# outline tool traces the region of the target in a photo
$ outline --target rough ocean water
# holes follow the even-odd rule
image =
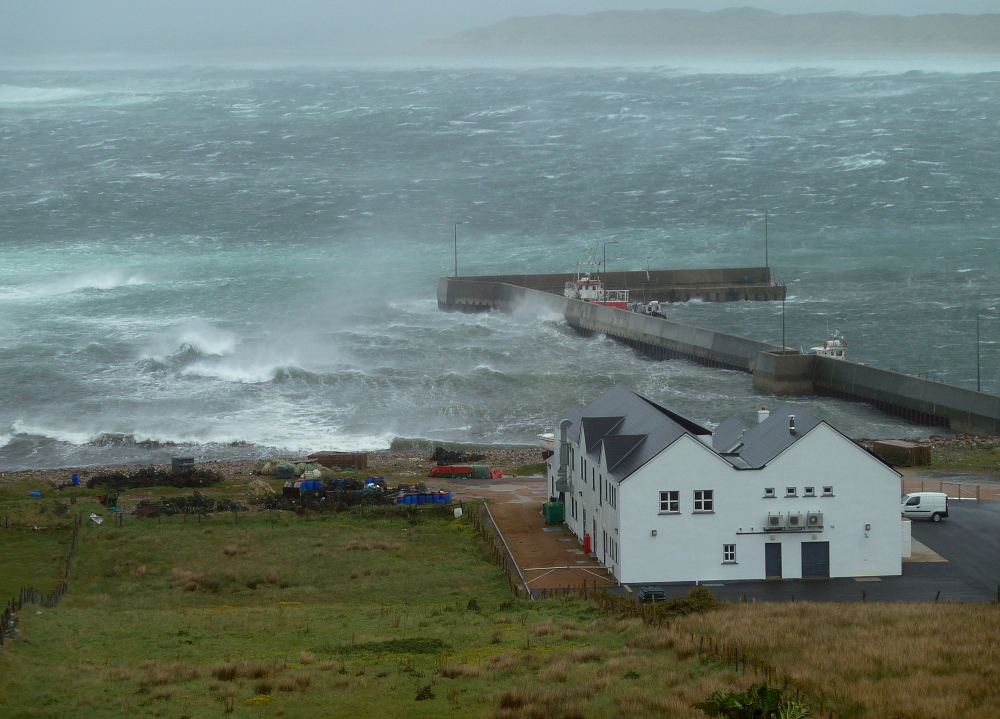
[[[436,307],[437,278],[453,271],[455,222],[461,274],[572,271],[595,244],[606,242],[609,270],[763,265],[766,208],[772,271],[791,286],[785,321],[788,345],[808,348],[838,329],[847,334],[851,359],[976,387],[976,312],[980,311],[982,387],[1000,393],[998,261],[1000,76],[992,60],[934,67],[904,59],[878,71],[864,65],[677,63],[656,67],[224,68],[0,72],[0,469],[155,461],[180,453],[211,459],[328,449],[375,449],[429,441],[532,443],[562,409],[586,402],[618,381],[709,425],[776,402],[753,391],[750,376],[673,361],[654,362],[611,340],[577,336],[557,318],[526,309],[512,316],[448,314]],[[692,304],[670,306],[671,318],[776,343],[781,341],[780,303]],[[853,436],[898,437],[933,433],[855,404],[819,398],[791,399]]]

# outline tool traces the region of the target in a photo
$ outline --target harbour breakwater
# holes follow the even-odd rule
[[[438,289],[438,307],[445,311],[475,312],[497,310],[510,313],[523,306],[561,314],[569,325],[582,334],[602,333],[656,359],[683,359],[707,366],[752,373],[754,388],[772,395],[819,395],[863,402],[883,412],[918,424],[944,427],[969,434],[1000,435],[1000,397],[853,362],[814,355],[804,355],[779,346],[664,319],[555,295],[554,275],[513,275],[508,276],[440,278]]]

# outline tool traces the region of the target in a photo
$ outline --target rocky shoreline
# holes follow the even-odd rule
[[[414,451],[377,450],[368,453],[368,473],[373,476],[388,475],[401,475],[424,476],[434,464],[428,452]],[[64,484],[70,481],[72,474],[77,473],[84,482],[92,475],[117,471],[129,472],[143,465],[113,465],[105,466],[71,467],[52,469],[24,470],[0,473],[0,485],[26,478],[40,479],[54,485]],[[484,464],[510,472],[522,466],[540,463],[542,459],[540,448],[505,448],[501,449],[479,448],[475,453],[484,455],[484,459],[477,460],[476,464]],[[259,460],[201,461],[197,466],[220,472],[227,481],[247,481],[255,476]],[[158,468],[169,469],[169,465],[152,465]]]

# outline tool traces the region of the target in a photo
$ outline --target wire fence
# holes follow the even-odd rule
[[[491,514],[486,504],[472,508],[468,515],[473,526],[479,534],[485,551],[507,576],[511,591],[517,598],[532,599],[532,595],[514,558]]]
[[[18,596],[7,603],[6,607],[0,616],[0,649],[2,649],[7,641],[15,636],[16,628],[15,624],[17,615],[25,605],[34,604],[48,608],[54,608],[69,588],[71,571],[79,540],[81,519],[78,515],[74,523],[70,548],[65,562],[62,580],[55,590],[45,594],[34,588],[23,588],[19,591]]]

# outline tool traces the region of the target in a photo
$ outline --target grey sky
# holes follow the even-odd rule
[[[1000,0],[757,0],[753,2],[714,0],[213,0],[0,0],[0,55],[49,54],[104,52],[202,52],[242,50],[263,53],[339,53],[362,49],[403,50],[428,38],[446,36],[468,28],[489,24],[509,17],[558,13],[580,14],[609,9],[682,8],[709,10],[746,5],[783,13],[821,12],[849,10],[871,14],[1000,13]]]

